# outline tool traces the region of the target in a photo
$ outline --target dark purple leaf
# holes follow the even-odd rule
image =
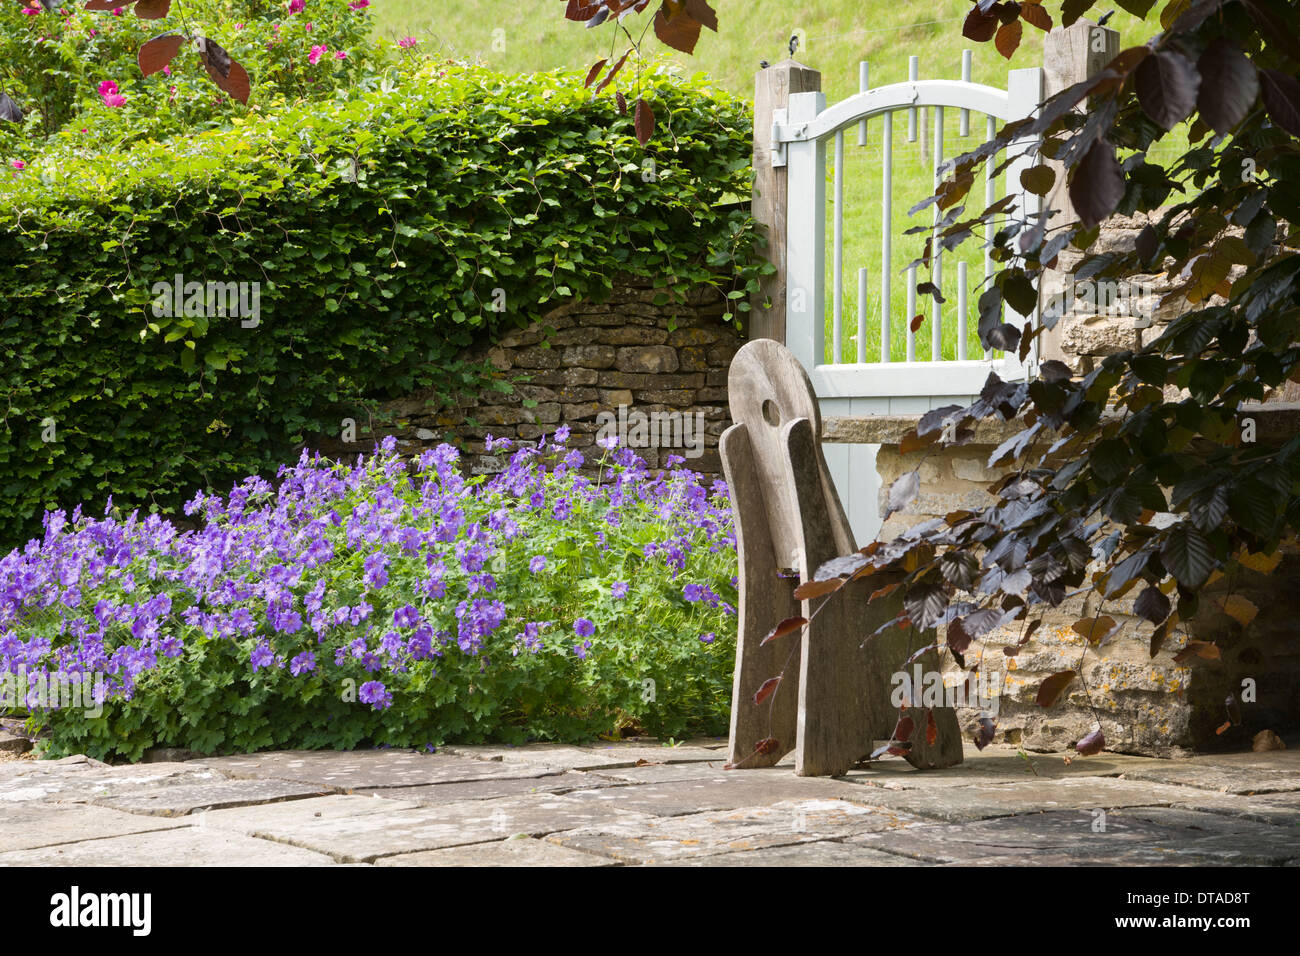
[[[1101,752],[1105,746],[1105,739],[1102,730],[1098,728],[1085,736],[1077,742],[1075,748],[1078,753],[1083,756],[1091,756]]]
[[[1090,228],[1098,224],[1110,215],[1118,205],[1125,191],[1124,177],[1112,144],[1102,137],[1095,141],[1075,168],[1069,187],[1069,195],[1084,227]]]
[[[22,121],[23,113],[16,103],[6,93],[0,92],[0,120],[17,123]]]
[[[1138,597],[1134,603],[1134,613],[1155,624],[1159,624],[1168,617],[1171,609],[1171,603],[1168,597],[1155,586],[1148,586]]]
[[[169,33],[152,38],[141,45],[137,55],[138,63],[143,75],[148,76],[160,71],[175,57],[187,38],[181,34]]]
[[[892,483],[887,494],[885,506],[882,510],[882,518],[887,519],[893,514],[904,509],[919,495],[920,482],[918,470],[913,470],[902,475]]]
[[[1055,673],[1043,681],[1036,696],[1036,704],[1041,707],[1050,708],[1057,702],[1066,689],[1073,681],[1077,673],[1073,669]]]
[[[1239,49],[1221,38],[1212,42],[1198,59],[1197,67],[1201,75],[1201,83],[1197,99],[1197,107],[1201,118],[1217,133],[1227,133],[1243,119],[1257,98],[1259,91],[1259,83],[1255,67]]]
[[[1300,79],[1273,69],[1265,69],[1260,72],[1261,87],[1265,106],[1272,122],[1293,136],[1300,137]]]
[[[923,630],[933,627],[941,618],[948,603],[948,596],[944,587],[937,583],[919,583],[911,587],[904,596],[903,605],[908,615],[916,627]]]
[[[1201,79],[1194,64],[1181,54],[1166,49],[1154,53],[1143,60],[1134,73],[1135,92],[1143,111],[1158,125],[1168,130],[1189,116],[1196,105]]]
[[[760,643],[760,646],[799,630],[807,623],[807,619],[802,617],[793,617],[785,619],[781,622],[771,631],[766,635]]]
[[[642,98],[638,98],[634,114],[634,127],[637,140],[643,147],[647,144],[652,136],[655,128],[655,119],[653,110],[647,101]]]

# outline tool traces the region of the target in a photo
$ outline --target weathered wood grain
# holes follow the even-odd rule
[[[821,73],[788,59],[757,72],[755,86],[753,166],[755,174],[752,196],[752,214],[767,242],[767,256],[777,270],[761,280],[761,289],[753,298],[748,320],[749,334],[752,339],[769,338],[784,343],[787,296],[786,257],[787,237],[788,175],[786,167],[773,167],[771,161],[771,130],[774,110],[788,108],[791,93],[820,91]],[[770,309],[764,306],[770,300]]]
[[[822,427],[819,406],[806,372],[788,349],[773,340],[758,339],[744,345],[733,359],[728,378],[729,405],[733,422],[746,423],[756,465],[778,567],[796,569],[800,542],[800,525],[786,483],[790,480],[785,462],[787,453],[781,434],[782,425],[797,418],[809,419],[818,435]],[[856,549],[852,532],[819,444],[811,451],[817,470],[817,483],[830,509],[831,529],[837,554],[846,554]]]
[[[817,616],[811,619],[802,639],[796,772],[800,776],[838,775],[847,771],[870,748],[874,721],[870,700],[872,695],[887,691],[887,674],[872,673],[869,659],[860,646],[860,622],[852,618],[853,605],[836,595],[802,602],[805,618],[820,606]],[[787,423],[781,430],[787,448],[790,476],[787,485],[801,523],[802,543],[800,580],[811,580],[818,566],[838,555],[830,511],[817,477],[818,448],[813,423],[803,417]]]
[[[720,438],[720,457],[730,493],[739,562],[738,636],[731,716],[729,760],[746,768],[772,766],[795,747],[800,663],[797,635],[791,635],[760,647],[763,637],[781,621],[799,614],[799,603],[793,599],[794,579],[780,577],[768,525],[768,516],[746,424],[737,423],[728,428]],[[754,705],[754,695],[765,681],[781,673],[784,667],[783,687],[764,705]],[[771,736],[779,742],[779,749],[765,755],[754,754],[757,743]]]

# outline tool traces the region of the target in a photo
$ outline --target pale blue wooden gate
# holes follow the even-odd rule
[[[824,417],[917,414],[939,406],[972,401],[992,370],[1008,381],[1033,375],[1038,357],[1032,351],[1024,362],[1009,354],[967,356],[967,329],[975,320],[978,292],[969,279],[965,263],[958,263],[954,276],[944,276],[944,254],[936,243],[931,280],[942,289],[948,305],[932,302],[929,323],[932,355],[937,355],[945,323],[956,323],[957,353],[952,359],[917,361],[909,318],[916,314],[916,270],[895,277],[890,267],[893,236],[911,224],[895,218],[892,202],[892,149],[895,115],[906,113],[909,141],[916,141],[919,110],[929,106],[932,118],[934,181],[937,186],[944,174],[944,110],[959,109],[962,134],[968,133],[971,112],[984,115],[988,139],[998,123],[1032,116],[1042,99],[1043,71],[1039,68],[1010,70],[1005,89],[970,82],[970,51],[965,51],[961,80],[918,80],[916,58],[911,57],[910,80],[866,90],[867,64],[862,64],[862,91],[827,109],[822,92],[790,94],[788,109],[775,112],[772,133],[772,164],[788,165],[786,343],[808,371]],[[874,265],[881,294],[880,315],[867,316],[868,264],[858,264],[857,361],[844,362],[844,295],[843,194],[845,131],[858,126],[860,143],[869,119],[883,141],[882,189],[880,198],[881,262]],[[859,543],[873,540],[880,527],[874,445],[827,445],[826,456]],[[999,178],[990,174],[1004,157],[998,154],[987,160],[986,206],[999,199],[996,183],[1015,194],[1021,215],[1038,212],[1040,198],[1020,187],[1020,172],[1037,163],[1033,140],[1011,145],[1013,161]],[[891,314],[891,283],[905,282],[906,315]],[[835,151],[832,212],[827,211],[827,146]],[[866,355],[867,325],[879,322],[880,354]],[[902,336],[906,339],[906,361],[891,361],[890,347]],[[831,219],[831,290],[826,290],[827,219]],[[1025,327],[1037,317],[1008,310],[1003,320]],[[993,262],[985,251],[983,280],[993,274]],[[830,343],[826,332],[828,294],[831,307]],[[940,210],[933,205],[932,222],[939,222]]]

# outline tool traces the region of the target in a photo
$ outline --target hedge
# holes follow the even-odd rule
[[[228,128],[93,153],[61,134],[17,169],[0,171],[0,408],[0,546],[38,531],[42,510],[84,503],[88,512],[112,504],[172,512],[198,488],[224,490],[243,475],[268,472],[317,435],[339,435],[341,418],[363,418],[365,405],[426,386],[446,393],[478,380],[454,359],[467,345],[534,319],[561,299],[606,295],[617,272],[656,276],[666,299],[702,282],[725,286],[736,300],[757,287],[756,233],[748,213],[724,201],[749,192],[750,121],[744,104],[693,80],[648,75],[640,80],[654,106],[659,132],[644,150],[611,96],[593,99],[572,74],[502,75],[481,69],[423,61],[393,71],[373,90],[339,90],[331,100],[236,116]],[[260,282],[259,320],[156,315],[154,285],[180,275],[185,281]]]

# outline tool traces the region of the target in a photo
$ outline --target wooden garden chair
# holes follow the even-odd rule
[[[901,713],[891,704],[891,674],[902,669],[911,653],[934,641],[934,634],[893,628],[871,637],[876,628],[899,613],[902,589],[867,606],[870,593],[898,579],[879,574],[853,581],[830,597],[830,602],[801,632],[761,643],[783,619],[806,617],[826,598],[798,601],[792,592],[828,560],[858,550],[820,447],[820,408],[806,372],[791,352],[775,340],[759,339],[747,343],[734,358],[727,378],[732,424],[721,437],[720,454],[731,497],[739,560],[739,636],[733,690],[729,760],[740,768],[772,766],[793,749],[797,775],[840,775],[873,751],[875,740],[890,740]],[[962,744],[954,710],[934,708],[937,740],[927,743],[927,713],[922,707],[907,710],[916,725],[906,759],[919,768],[955,765],[961,761]],[[764,683],[785,671],[771,698],[756,706],[755,695]],[[938,656],[933,651],[920,659],[934,664]],[[757,752],[760,741],[777,741]]]

